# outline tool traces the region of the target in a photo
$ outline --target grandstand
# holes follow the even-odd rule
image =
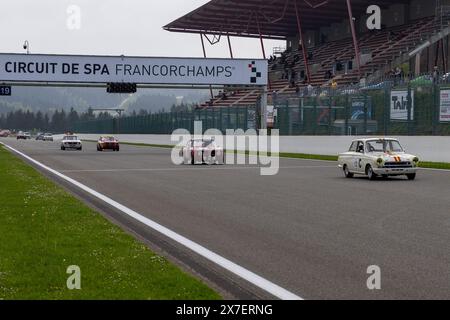
[[[217,37],[246,37],[261,38],[262,48],[264,52],[263,39],[276,39],[286,41],[286,51],[279,53],[279,48],[269,60],[269,92],[281,95],[297,95],[308,92],[308,88],[354,87],[379,82],[386,77],[395,73],[401,65],[412,76],[434,71],[436,65],[443,73],[447,73],[447,63],[449,55],[449,19],[447,6],[450,1],[430,0],[380,0],[376,1],[352,0],[212,0],[201,7],[176,20],[164,27],[167,31],[213,35]],[[201,106],[206,107],[234,107],[251,106],[257,103],[259,93],[255,90],[236,90],[232,87],[225,87],[221,93]],[[368,5],[378,4],[382,11],[382,30],[368,30],[366,23],[368,16],[366,12]]]

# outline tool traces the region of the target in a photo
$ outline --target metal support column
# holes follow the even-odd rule
[[[261,31],[260,26],[259,20],[257,14],[256,16],[256,20],[259,36],[262,50],[263,56],[263,57],[266,61],[266,55],[265,50],[264,43]]]
[[[310,70],[309,67],[307,54],[305,45],[303,37],[301,21],[299,12],[298,7],[297,0],[294,1],[296,14],[298,29],[300,41],[302,45],[302,49],[304,61],[305,69],[307,75],[308,81],[309,84],[311,80]]]
[[[260,129],[267,129],[267,114],[268,94],[268,90],[267,86],[264,86],[262,89],[261,97],[260,102],[261,118],[261,122]]]
[[[233,52],[232,48],[230,36],[227,34],[228,45],[229,47],[230,56],[233,60],[234,58]]]
[[[360,80],[361,77],[361,63],[359,47],[356,33],[355,24],[353,18],[352,8],[351,4],[351,0],[346,0],[347,4],[349,18],[352,35],[355,53],[355,57],[358,70],[358,74]]]
[[[203,36],[203,35],[204,34],[200,33],[201,40],[203,52],[204,58],[207,58],[206,50],[204,41]],[[211,100],[215,99],[214,98],[212,87],[211,85],[210,88],[210,92]]]

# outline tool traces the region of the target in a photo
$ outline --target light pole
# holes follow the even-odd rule
[[[31,53],[30,52],[30,45],[28,40],[25,40],[24,44],[23,45],[23,49],[27,51],[27,54]]]

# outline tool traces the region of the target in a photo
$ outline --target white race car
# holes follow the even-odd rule
[[[395,176],[406,175],[409,180],[415,180],[419,164],[419,158],[413,155],[406,153],[398,140],[389,138],[379,138],[377,139],[361,139],[353,141],[348,152],[343,153],[339,155],[339,166],[343,171],[347,178],[352,178],[356,175],[364,175],[368,176],[370,180],[374,180],[378,177],[386,178],[390,176]]]
[[[82,149],[82,143],[80,139],[76,136],[72,135],[67,135],[63,137],[61,144],[61,150],[71,149],[75,149],[81,151]]]
[[[198,164],[225,164],[225,153],[222,147],[218,146],[214,139],[191,139],[187,144],[181,151],[180,154],[183,158],[185,164],[189,164],[193,165]]]
[[[53,142],[54,140],[53,135],[49,133],[44,133],[46,134],[43,134],[42,140],[44,141],[48,141]]]

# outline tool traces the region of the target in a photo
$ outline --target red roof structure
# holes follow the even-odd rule
[[[172,22],[163,28],[168,31],[189,33],[225,35],[243,37],[260,37],[259,28],[263,38],[283,40],[298,33],[295,6],[296,1],[304,30],[312,30],[348,19],[348,12],[346,0],[212,0],[199,8]],[[365,13],[368,6],[374,4],[373,1],[357,0],[351,0],[354,17],[359,17]],[[392,4],[392,0],[377,0],[376,4],[385,9]],[[410,0],[396,0],[395,3],[408,3]]]

